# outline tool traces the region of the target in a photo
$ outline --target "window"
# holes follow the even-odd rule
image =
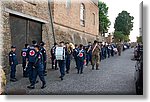
[[[81,26],[85,26],[85,7],[83,3],[80,5],[80,24]]]
[[[95,14],[93,12],[93,25],[95,25]]]
[[[66,7],[68,10],[71,6],[71,0],[66,0]]]

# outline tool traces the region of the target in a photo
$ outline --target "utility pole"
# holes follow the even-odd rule
[[[50,4],[51,0],[48,0],[48,5],[50,18],[51,26],[50,30],[51,28],[52,30],[53,38],[54,40],[54,44],[56,42],[54,30],[53,19],[52,19],[51,6]],[[50,26],[49,25],[49,27],[50,27]]]

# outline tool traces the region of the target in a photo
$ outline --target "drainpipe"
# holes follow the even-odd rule
[[[54,42],[55,44],[56,41],[54,31],[54,27],[53,22],[51,10],[51,5],[50,4],[51,0],[48,0],[48,5],[50,18],[51,26],[50,30],[52,27],[52,31]],[[50,27],[50,26],[49,25],[49,27]]]

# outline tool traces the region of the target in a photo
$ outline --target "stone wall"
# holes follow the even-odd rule
[[[71,42],[75,44],[82,44],[86,45],[89,41],[92,42],[95,40],[96,40],[96,36],[94,35],[87,34],[83,32],[78,31],[70,28],[65,27],[60,25],[54,24],[55,31],[56,39],[57,42],[61,41],[68,42],[66,41]]]
[[[15,11],[31,16],[47,21],[49,23],[43,24],[42,29],[42,39],[45,43],[46,41],[46,48],[48,56],[48,62],[50,62],[50,47],[52,47],[53,41],[53,37],[51,32],[52,32],[50,19],[48,5],[48,1],[46,0],[41,0],[43,1],[37,0],[35,1],[37,2],[33,2],[30,0],[11,0],[7,1],[3,0],[2,3],[2,20],[1,19],[0,21],[2,21],[2,33],[0,33],[0,36],[4,36],[1,38],[3,39],[3,43],[2,47],[3,49],[1,50],[2,52],[3,59],[1,60],[2,64],[3,67],[6,72],[10,71],[8,70],[9,66],[8,61],[8,54],[10,50],[11,44],[11,35],[10,30],[9,17],[9,13],[5,11],[6,8],[11,10]],[[0,44],[1,46],[1,42]],[[22,46],[24,46],[23,44]]]

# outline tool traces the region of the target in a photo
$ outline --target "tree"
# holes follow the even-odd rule
[[[123,33],[119,31],[115,31],[117,32],[114,32],[114,41],[116,42],[123,41],[124,37]]]
[[[137,43],[142,43],[142,36],[138,36],[140,37],[137,37]]]
[[[127,42],[131,41],[130,40],[128,35],[124,35],[122,32],[118,31],[114,32],[114,41],[117,42],[122,41]]]
[[[111,23],[110,24],[110,19],[109,21],[107,14],[108,16],[108,9],[107,5],[103,2],[99,1],[98,3],[99,11],[99,30],[101,34],[107,33],[108,31],[108,29]]]
[[[133,21],[134,17],[129,15],[131,14],[126,11],[121,11],[123,12],[119,13],[115,21],[114,28],[115,28],[115,32],[118,31],[122,32],[123,34],[128,36],[129,34],[130,36],[130,31],[134,30],[132,29],[133,27]]]

